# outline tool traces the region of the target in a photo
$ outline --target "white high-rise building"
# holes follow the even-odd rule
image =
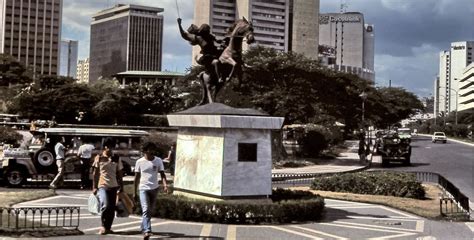
[[[76,78],[76,72],[78,56],[78,41],[70,40],[61,40],[60,62],[59,69],[59,75],[64,76],[75,78]]]
[[[435,90],[435,102],[439,103],[438,111],[436,113],[438,117],[441,112],[447,113],[458,110],[460,112],[461,85],[460,81],[466,76],[463,75],[468,65],[472,63],[472,57],[474,41],[462,41],[451,43],[450,50],[445,50],[440,53],[439,76],[439,80],[438,95]]]
[[[320,52],[320,56],[324,58],[331,58],[331,60],[326,60],[322,59],[326,64],[338,71],[347,72],[356,74],[362,78],[375,81],[374,62],[374,50],[375,38],[373,25],[365,23],[363,14],[358,12],[348,12],[344,13],[330,13],[320,14],[319,21],[319,30],[320,38],[319,43],[325,50]]]
[[[459,102],[458,111],[474,111],[474,63],[470,63],[463,71],[462,75],[459,81]]]
[[[77,71],[76,75],[77,77],[77,81],[80,83],[89,83],[89,58],[87,58],[83,60],[79,60],[77,64]]]

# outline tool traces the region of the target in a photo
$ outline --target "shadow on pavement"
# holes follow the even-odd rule
[[[353,212],[345,211],[346,210],[337,209],[329,207],[326,207],[326,209],[323,218],[320,222],[333,222],[338,220],[349,219],[354,219],[354,218],[350,216],[367,217],[372,217],[374,218],[387,219],[391,217],[384,214],[361,214]]]
[[[225,239],[221,237],[211,236],[207,236],[205,237],[193,235],[188,235],[180,233],[164,232],[153,232],[153,235],[149,238],[152,239],[159,239],[182,238],[203,239],[210,239],[223,240]],[[113,233],[115,234],[113,235],[126,236],[139,236],[143,234],[139,231],[118,231]]]

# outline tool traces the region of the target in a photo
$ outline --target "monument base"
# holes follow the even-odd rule
[[[175,193],[201,199],[206,198],[218,200],[235,199],[265,199],[272,193],[271,172],[272,166],[271,133],[272,129],[280,129],[284,119],[280,117],[272,117],[251,109],[236,109],[218,103],[214,103],[193,108],[167,116],[170,126],[178,127],[174,188],[178,190]]]

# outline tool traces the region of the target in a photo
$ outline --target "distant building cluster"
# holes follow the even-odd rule
[[[450,49],[441,52],[439,59],[439,73],[434,83],[434,97],[435,101],[434,108],[435,116],[439,116],[445,114],[455,111],[459,112],[469,110],[474,110],[474,76],[473,51],[474,41],[461,41],[451,43]]]
[[[0,52],[12,55],[31,68],[38,74],[57,75],[72,77],[83,83],[91,83],[104,78],[117,79],[123,84],[134,82],[147,84],[151,81],[175,81],[177,73],[162,71],[163,37],[163,8],[150,7],[131,4],[119,4],[92,15],[89,59],[78,59],[79,42],[75,40],[61,40],[62,9],[63,0],[26,1],[0,0]],[[253,23],[256,44],[286,52],[291,51],[302,54],[309,58],[320,60],[322,64],[337,71],[353,73],[371,81],[375,81],[374,62],[374,26],[366,23],[362,13],[355,12],[327,13],[319,14],[320,0],[195,0],[193,24],[209,23],[213,34],[220,38],[224,38],[228,27],[238,19],[245,17]],[[192,54],[192,65],[196,64],[195,57],[201,49],[194,46]]]

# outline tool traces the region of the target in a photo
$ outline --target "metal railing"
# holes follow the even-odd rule
[[[446,192],[446,196],[440,196],[440,213],[445,216],[450,215],[469,215],[470,211],[469,198],[464,195],[455,185],[441,175],[436,173],[426,172],[411,172],[417,175],[416,176],[417,180],[423,182],[429,182],[436,183]]]
[[[13,229],[17,230],[22,229],[36,229],[58,227],[71,228],[78,229],[80,216],[80,207],[26,207],[14,208],[6,207],[4,208],[0,208],[0,228],[7,229]]]

